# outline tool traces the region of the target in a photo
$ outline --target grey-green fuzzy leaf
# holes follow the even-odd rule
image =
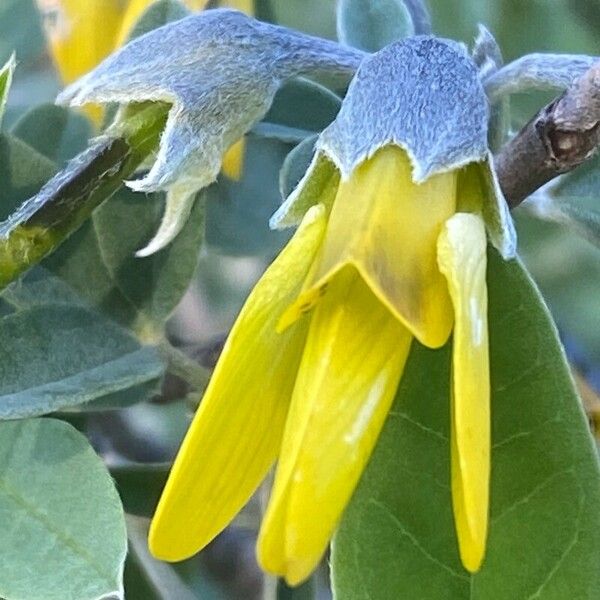
[[[583,237],[595,245],[600,247],[600,211],[598,211],[598,201],[600,189],[600,155],[597,155],[576,169],[554,180],[533,197],[526,205],[530,212],[539,218],[564,225]]]
[[[120,501],[109,474],[84,437],[66,423],[49,419],[32,419],[21,421],[0,423],[0,527],[3,533],[0,554],[0,596],[8,600],[98,600],[102,598],[123,598],[122,573],[127,547],[125,524]]]
[[[144,347],[125,330],[84,305],[64,284],[39,272],[33,272],[27,279],[8,288],[1,296],[5,310],[0,320],[0,419],[12,419],[44,414],[99,400],[123,391],[158,380],[164,371],[164,366],[156,350],[151,347]]]
[[[136,258],[135,254],[152,236],[160,222],[164,207],[164,198],[161,194],[145,195],[123,189],[96,211],[88,222],[44,262],[44,266],[67,282],[92,304],[121,323],[133,329],[139,336],[148,341],[155,341],[163,335],[165,322],[181,299],[188,287],[196,267],[204,233],[204,197],[199,197],[183,230],[171,246],[147,258]]]
[[[247,139],[243,173],[239,181],[230,180],[222,176],[217,184],[207,190],[206,239],[207,245],[211,250],[230,255],[241,255],[258,254],[270,257],[277,253],[288,238],[288,233],[269,231],[268,220],[280,203],[279,182],[279,172],[282,164],[290,149],[290,145],[274,139],[266,139],[249,136]]]

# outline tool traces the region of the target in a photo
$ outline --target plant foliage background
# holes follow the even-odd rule
[[[159,224],[165,199],[122,190],[95,212],[92,218],[53,255],[0,295],[0,420],[55,413],[54,418],[1,422],[0,458],[7,467],[0,475],[0,519],[4,546],[12,549],[0,562],[0,597],[12,599],[117,597],[125,590],[127,599],[260,598],[263,581],[253,559],[253,545],[258,499],[200,556],[174,567],[151,559],[145,542],[148,523],[173,458],[224,337],[248,291],[288,237],[268,230],[268,218],[280,202],[280,173],[286,158],[300,140],[309,139],[334,118],[340,101],[317,86],[284,88],[264,122],[247,140],[242,177],[238,182],[224,175],[206,193],[206,209],[199,202],[183,232],[170,247],[147,259],[133,258]],[[424,513],[431,522],[405,525],[384,507],[400,489],[410,489],[415,477],[427,477],[428,496],[404,499],[421,506],[441,491],[435,480],[447,469],[447,456],[435,443],[448,434],[439,417],[411,404],[396,408],[342,529],[332,556],[340,598],[366,598],[359,590],[369,578],[380,589],[377,598],[394,598],[400,588],[408,597],[427,586],[428,598],[520,598],[519,563],[531,552],[544,548],[530,598],[589,598],[589,589],[569,579],[569,591],[552,582],[545,565],[556,563],[572,541],[598,525],[579,522],[585,504],[600,501],[595,491],[573,480],[572,465],[590,459],[576,409],[552,404],[552,394],[568,380],[560,354],[552,349],[544,357],[529,356],[529,348],[516,346],[495,375],[497,386],[508,385],[510,361],[547,383],[531,391],[524,384],[505,401],[523,405],[522,420],[501,422],[500,445],[516,436],[517,447],[501,449],[493,460],[518,461],[524,451],[549,465],[538,481],[499,482],[507,491],[491,514],[507,521],[491,534],[547,517],[541,490],[549,485],[565,504],[560,524],[547,520],[548,538],[528,541],[521,549],[496,547],[490,560],[506,561],[496,580],[458,575],[454,558],[423,560],[422,554],[390,571],[378,572],[379,552],[359,543],[365,526],[379,528],[383,546],[391,552],[402,538],[384,540],[393,527],[431,528],[450,520],[450,514]],[[16,51],[18,65],[0,135],[0,217],[5,218],[86,145],[93,127],[84,115],[51,105],[60,85],[47,54],[38,12],[32,0],[2,0],[0,7],[0,63]],[[556,319],[571,362],[583,377],[591,415],[597,410],[595,390],[600,390],[599,249],[579,229],[542,221],[520,208],[516,214],[521,255]],[[599,54],[600,4],[595,0],[548,0],[544,2],[505,0],[429,0],[435,33],[471,43],[480,21],[495,34],[507,60],[535,51]],[[335,8],[333,0],[274,0],[257,2],[264,18],[317,35],[335,38]],[[539,309],[536,293],[518,265],[500,268],[500,287],[519,279],[522,298],[491,307],[526,335],[549,318]],[[600,180],[592,164],[586,177],[577,175],[554,194],[582,210],[597,208]],[[535,93],[513,98],[511,120],[516,130],[553,96]],[[325,568],[305,587],[292,591],[279,584],[280,598],[329,597]],[[365,490],[369,479],[390,471],[390,460],[406,459],[376,502]],[[419,362],[429,360],[424,350],[412,356],[404,387],[418,384]],[[563,560],[598,569],[584,543],[576,553]],[[432,362],[431,387],[447,380],[445,361]],[[27,539],[39,539],[36,528],[53,533],[47,548],[32,547]],[[527,412],[533,394],[549,396],[542,412]],[[417,473],[424,458],[439,465],[439,473]],[[510,516],[515,499],[528,496],[526,511]],[[342,546],[345,535],[353,538],[355,554],[348,559]],[[287,162],[283,186],[300,177]],[[15,523],[4,522],[18,504],[24,516]],[[409,452],[401,445],[412,436],[417,436]],[[31,573],[48,573],[47,578],[23,574],[23,563]],[[122,510],[110,477],[115,481],[126,515]],[[124,580],[120,575],[128,541]],[[559,529],[567,538],[551,535]],[[491,335],[504,336],[502,327]]]

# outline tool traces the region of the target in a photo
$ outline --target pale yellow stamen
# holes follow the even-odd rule
[[[490,416],[490,388],[486,272],[486,236],[483,220],[479,215],[459,213],[447,222],[440,236],[438,247],[439,267],[446,277],[455,312],[455,323],[453,339],[451,446],[452,492],[455,521],[461,558],[466,569],[473,573],[479,569],[484,558],[488,525],[491,433]]]

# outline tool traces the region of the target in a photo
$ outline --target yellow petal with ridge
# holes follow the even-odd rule
[[[453,506],[461,559],[465,568],[471,572],[478,571],[484,559],[488,526],[491,439],[489,354],[487,309],[486,262],[486,236],[483,220],[479,215],[458,213],[447,222],[440,236],[438,245],[440,269],[446,277],[455,312],[455,323],[453,339],[452,374],[451,470]]]
[[[331,282],[329,291],[314,311],[286,426],[273,492],[261,530],[258,546],[259,560],[266,570],[283,576],[293,586],[308,577],[320,560],[367,463],[395,395],[412,340],[411,334],[376,297],[354,268],[348,266]]]
[[[449,337],[453,321],[453,312],[445,280],[438,268],[436,254],[436,243],[443,224],[456,211],[456,188],[457,176],[455,172],[435,175],[419,185],[413,182],[410,161],[405,151],[393,144],[381,149],[357,168],[348,181],[341,181],[332,209],[319,267],[316,271],[311,285],[284,314],[280,327],[288,325],[314,305],[325,291],[325,287],[335,274],[346,265],[352,265],[358,270],[373,292],[424,345],[435,348],[443,345]]]
[[[308,212],[299,230],[254,288],[234,325],[206,392],[176,459],[152,523],[149,540],[151,552],[158,558],[170,561],[182,560],[194,554],[211,541],[234,517],[249,499],[265,476],[279,453],[281,438],[306,335],[307,322],[302,322],[282,335],[275,332],[275,325],[283,308],[298,292],[323,236],[326,218],[323,206],[316,206]]]

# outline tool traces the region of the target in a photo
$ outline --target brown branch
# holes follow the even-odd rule
[[[503,192],[511,209],[518,206],[523,200],[546,183],[561,174],[572,170],[592,156],[600,144],[600,61],[598,61],[564,93],[540,111],[514,138],[503,147],[495,161],[495,165]]]

